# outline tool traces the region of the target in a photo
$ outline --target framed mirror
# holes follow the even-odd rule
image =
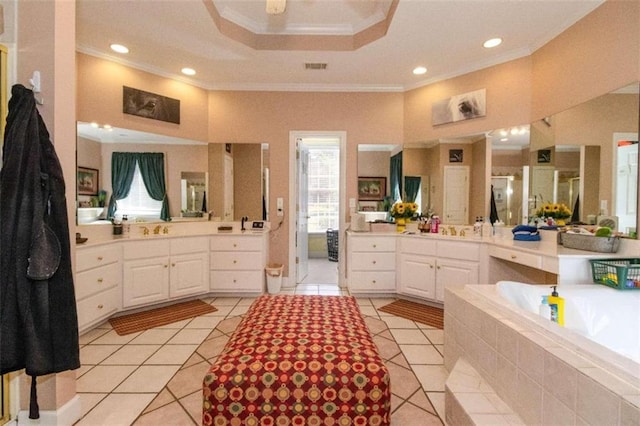
[[[96,170],[100,187],[97,195],[77,194],[77,224],[97,224],[108,223],[106,211],[112,191],[112,153],[117,152],[158,152],[164,154],[164,169],[170,217],[176,221],[189,221],[214,219],[236,221],[245,216],[252,220],[268,220],[268,144],[209,144],[205,142],[182,139],[124,129],[106,127],[79,122],[77,128],[77,167]],[[218,151],[222,153],[220,158],[229,158],[225,161],[231,165],[231,178],[227,180],[218,173],[220,169],[214,155]],[[147,215],[143,212],[130,214],[130,220],[147,221],[159,221],[159,216]],[[222,196],[232,208],[226,216],[222,214],[224,206],[216,204]]]
[[[571,210],[579,209],[578,222],[592,224],[602,221],[614,223],[617,230],[628,236],[637,236],[638,208],[638,140],[640,109],[639,83],[635,82],[622,88],[531,124],[531,146],[536,151],[547,149],[551,154],[549,166],[561,165],[560,170],[553,169],[558,177],[552,177],[550,188],[556,191],[556,196],[566,197],[566,187],[575,195],[575,186],[578,186],[577,195],[569,200]],[[579,171],[577,177],[572,175],[561,161],[563,155],[573,157],[570,161],[574,166],[579,152]],[[539,171],[534,174],[532,157],[531,187],[542,188],[545,184],[536,182]],[[572,181],[563,182],[563,174]],[[538,193],[532,189],[531,197]],[[552,191],[550,199],[554,200]]]

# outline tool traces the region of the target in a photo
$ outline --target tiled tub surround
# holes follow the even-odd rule
[[[482,380],[481,386],[473,373],[468,374],[468,395],[460,392],[466,388],[457,381],[453,391],[449,385],[446,389],[447,399],[458,403],[446,404],[447,419],[468,419],[471,423],[480,424],[477,414],[481,413],[493,415],[503,413],[502,424],[517,423],[517,418],[511,423],[507,417],[512,410],[525,424],[564,425],[640,425],[640,372],[637,364],[627,364],[627,370],[606,363],[606,359],[614,359],[616,354],[586,339],[530,313],[505,306],[494,286],[448,286],[445,295],[445,368],[450,372],[454,369],[477,373]],[[496,396],[493,404],[478,403],[494,392]],[[456,367],[458,359],[464,361]]]

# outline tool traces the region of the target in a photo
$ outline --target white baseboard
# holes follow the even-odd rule
[[[57,410],[53,411],[49,410],[40,410],[40,419],[29,419],[29,414],[28,410],[21,410],[18,414],[17,424],[21,425],[56,426],[71,426],[79,420],[81,416],[81,404],[79,396],[77,394],[68,402]]]

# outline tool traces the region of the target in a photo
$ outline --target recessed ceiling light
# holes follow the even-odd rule
[[[508,140],[508,138],[504,137],[506,138],[501,138],[500,141],[503,142],[507,142]]]
[[[486,48],[492,48],[497,46],[501,44],[502,43],[502,39],[500,38],[493,38],[484,42],[483,46]]]
[[[111,44],[110,47],[114,52],[125,54],[129,52],[129,50],[126,46],[119,44]]]
[[[418,67],[417,67],[413,70],[413,74],[418,75],[422,75],[426,73],[428,68],[420,66]]]
[[[192,76],[196,74],[196,72],[195,70],[191,68],[185,67],[186,68],[182,68],[181,72],[186,75]]]

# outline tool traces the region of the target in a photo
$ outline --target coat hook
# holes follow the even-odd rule
[[[42,105],[44,104],[44,100],[43,100],[42,96],[38,96],[37,94],[41,92],[41,87],[40,72],[38,71],[34,71],[32,77],[29,81],[32,91],[33,91],[35,100],[37,104]]]

